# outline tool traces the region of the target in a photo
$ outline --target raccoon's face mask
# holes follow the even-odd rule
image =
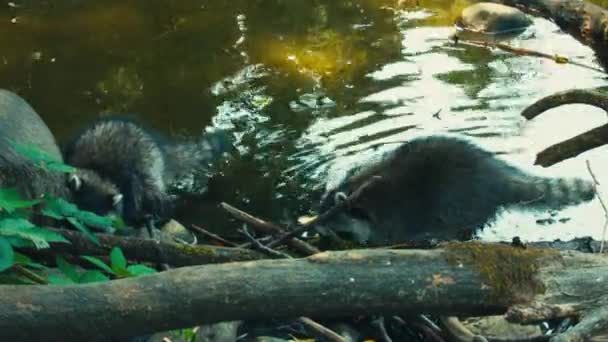
[[[355,241],[361,244],[368,244],[372,237],[373,215],[363,207],[354,202],[343,206],[342,209],[333,215],[324,222],[316,226],[317,232],[322,236],[329,236],[332,232],[342,239]],[[328,194],[322,202],[321,211],[324,212],[336,205],[341,204],[349,197],[346,193],[336,191]]]
[[[75,173],[71,174],[68,179],[68,185],[72,192],[75,202],[79,208],[93,212],[99,215],[105,216],[114,214],[115,215],[122,216],[123,211],[122,206],[122,202],[123,196],[116,185],[100,176],[95,172],[88,170],[80,169]]]

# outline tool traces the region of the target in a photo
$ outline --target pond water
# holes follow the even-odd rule
[[[367,0],[345,1],[318,0],[154,1],[25,1],[8,3],[0,12],[0,86],[18,92],[40,113],[60,142],[81,126],[103,113],[134,113],[151,126],[171,136],[197,137],[210,125],[231,130],[237,139],[239,155],[220,164],[204,199],[192,200],[179,216],[186,223],[196,223],[229,236],[241,226],[216,206],[220,200],[279,223],[293,222],[299,215],[310,214],[327,184],[335,183],[350,164],[366,162],[378,152],[368,147],[381,142],[401,141],[428,134],[457,134],[468,138],[530,172],[558,176],[575,176],[590,179],[585,163],[588,158],[600,182],[599,192],[608,194],[606,148],[600,148],[547,169],[533,166],[535,154],[543,148],[606,122],[605,112],[582,104],[559,107],[526,124],[519,113],[535,100],[563,89],[608,86],[605,74],[578,66],[557,64],[552,61],[451,43],[452,21],[469,2],[460,0],[411,1]],[[550,239],[589,235],[600,238],[605,217],[598,200],[556,214],[504,211],[496,222],[481,233],[483,239]],[[535,19],[532,27],[508,44],[562,56],[598,68],[593,52],[544,19]],[[539,225],[537,220],[551,218],[555,224]],[[395,144],[385,144],[380,149],[395,148]]]

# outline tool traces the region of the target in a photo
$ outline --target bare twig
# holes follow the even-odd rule
[[[599,253],[603,253],[606,237],[606,233],[608,226],[608,210],[602,197],[598,192],[597,187],[599,183],[595,175],[592,170],[589,160],[586,160],[587,169],[593,180],[594,184],[593,188],[600,203],[602,207],[604,212],[605,220],[602,232],[602,238],[600,246],[600,250]]]
[[[605,70],[571,60],[565,56],[553,55],[533,50],[522,48],[515,48],[503,43],[462,39],[458,39],[458,44],[461,44],[479,47],[490,48],[495,48],[518,55],[532,56],[544,58],[552,60],[559,64],[569,64],[606,74]]]
[[[268,232],[272,234],[278,234],[285,233],[286,230],[275,224],[265,221],[245,212],[226,203],[221,203],[222,207],[238,219],[251,224],[256,228],[264,232]],[[292,237],[285,240],[290,246],[307,255],[315,254],[320,252],[317,248],[297,238]]]
[[[418,316],[418,320],[419,319],[436,332],[439,333],[443,332],[442,331],[440,327],[438,326],[425,315],[422,314]]]
[[[403,327],[414,326],[421,330],[424,334],[427,340],[431,342],[445,342],[445,340],[441,337],[442,331],[436,324],[431,321],[424,315],[419,315],[416,319],[411,322],[407,322],[402,318],[398,316],[394,316],[392,317],[397,323]]]
[[[336,342],[347,342],[344,338],[335,332],[329,329],[306,317],[301,317],[297,320],[304,324],[309,328],[319,334],[327,338],[328,340]]]
[[[245,212],[226,203],[223,202],[220,204],[223,209],[227,211],[236,218],[242,221],[252,224],[256,229],[266,233],[273,234],[273,235],[280,234],[283,230],[282,228],[270,222],[265,221]]]
[[[373,324],[378,328],[381,337],[384,342],[392,342],[392,338],[389,335],[385,325],[385,321],[384,317],[380,317],[373,321]]]
[[[210,238],[220,242],[228,246],[233,247],[239,247],[239,245],[233,242],[227,240],[218,235],[211,232],[201,227],[196,225],[192,225],[191,228],[195,231],[204,235]]]
[[[246,227],[244,227],[238,231],[245,236],[248,240],[250,240],[255,247],[267,254],[274,257],[288,258],[292,258],[290,256],[284,253],[277,251],[266,246],[259,242],[256,238],[251,235]]]
[[[13,266],[13,268],[17,273],[39,284],[44,284],[44,285],[48,284],[48,281],[44,278],[29,270],[19,265],[17,265]]]

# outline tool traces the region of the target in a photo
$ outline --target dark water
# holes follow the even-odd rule
[[[379,142],[402,141],[421,134],[448,133],[470,137],[489,149],[505,153],[505,158],[534,172],[588,177],[583,160],[591,155],[599,171],[607,165],[599,150],[545,171],[532,167],[533,155],[543,147],[605,122],[605,114],[587,106],[566,106],[549,113],[530,125],[524,125],[518,113],[536,99],[560,90],[607,85],[604,75],[585,68],[466,46],[453,46],[449,40],[453,21],[467,1],[309,0],[165,1],[72,1],[20,1],[0,8],[0,87],[11,89],[27,99],[40,114],[60,141],[93,118],[108,112],[131,113],[170,136],[198,136],[208,125],[230,129],[237,138],[240,154],[219,166],[220,174],[212,179],[206,198],[183,213],[181,219],[232,235],[239,226],[216,206],[222,200],[267,219],[285,223],[294,221],[299,215],[310,213],[326,183],[335,181],[346,166],[374,156],[369,146]],[[597,67],[591,50],[559,31],[556,26],[539,18],[530,29],[510,44],[564,56]],[[597,235],[604,221],[597,202],[567,214],[574,218],[556,228],[529,228],[527,238],[579,235],[581,226]],[[508,237],[514,227],[530,227],[537,217],[504,216],[503,227],[488,230],[500,237]]]

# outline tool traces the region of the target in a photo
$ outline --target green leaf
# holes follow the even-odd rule
[[[86,211],[81,211],[79,210],[74,216],[84,223],[91,226],[100,227],[104,228],[113,226],[114,221],[111,217],[99,216],[94,213]]]
[[[119,247],[114,247],[111,252],[110,255],[112,264],[111,266],[115,273],[117,274],[126,273],[127,261],[122,251]]]
[[[36,247],[34,243],[30,240],[28,240],[18,236],[5,236],[5,237],[10,243],[14,248],[34,248]]]
[[[10,139],[7,139],[14,149],[19,153],[25,157],[29,159],[41,167],[56,171],[69,173],[77,171],[75,168],[64,163],[56,157],[47,153],[34,145],[27,144],[21,144],[14,141]]]
[[[21,253],[17,252],[15,252],[14,255],[15,264],[26,264],[32,262],[32,260],[27,256]]]
[[[157,273],[157,270],[154,269],[144,265],[139,264],[135,264],[127,267],[127,271],[133,276],[137,276],[149,274]]]
[[[13,266],[15,261],[14,251],[10,243],[6,238],[0,237],[0,272],[1,272]]]
[[[41,211],[45,215],[57,219],[61,219],[65,218],[73,224],[75,224],[69,220],[70,217],[75,219],[84,224],[101,228],[112,227],[113,223],[113,219],[109,217],[100,216],[88,211],[82,211],[75,205],[61,198],[51,198],[46,201],[46,207]]]
[[[63,236],[46,228],[39,227],[24,219],[5,219],[0,221],[0,236],[15,236],[29,240],[39,249],[50,247],[49,242],[62,242],[69,243]]]
[[[122,217],[118,216],[114,216],[113,218],[112,216],[112,227],[116,228],[118,230],[123,230],[127,228],[128,227],[124,221]]]
[[[47,278],[49,285],[66,285],[75,284],[75,281],[73,281],[67,277],[63,275],[59,274],[49,274]]]
[[[106,264],[101,260],[97,258],[90,256],[82,256],[80,257],[92,263],[97,266],[101,269],[107,272],[107,273],[114,274],[114,272],[111,267]]]
[[[69,263],[63,258],[57,254],[56,259],[56,263],[60,271],[68,277],[72,282],[77,283],[79,278],[79,275],[74,265],[73,265]]]
[[[45,215],[57,219],[62,219],[65,217],[74,216],[78,210],[77,206],[61,198],[48,198],[45,207],[41,212]]]
[[[90,270],[92,271],[87,271],[82,274],[81,275],[78,282],[82,283],[105,282],[110,280],[111,279],[99,271],[95,270]]]
[[[34,262],[27,256],[21,253],[17,252],[15,252],[15,264],[18,264],[26,266],[33,268],[42,269],[47,269],[49,268],[41,264]]]
[[[75,218],[73,217],[68,217],[67,220],[75,227],[82,232],[91,240],[95,243],[95,244],[100,245],[100,244],[96,236],[86,227]]]
[[[38,200],[24,200],[19,192],[16,188],[2,188],[0,191],[0,208],[1,208],[10,213],[11,213],[17,209],[24,208],[30,208],[34,205],[41,202]]]
[[[1,220],[0,221],[0,233],[4,233],[4,230],[11,231],[23,229],[28,229],[36,226],[29,221],[29,220],[21,218],[6,218]]]

